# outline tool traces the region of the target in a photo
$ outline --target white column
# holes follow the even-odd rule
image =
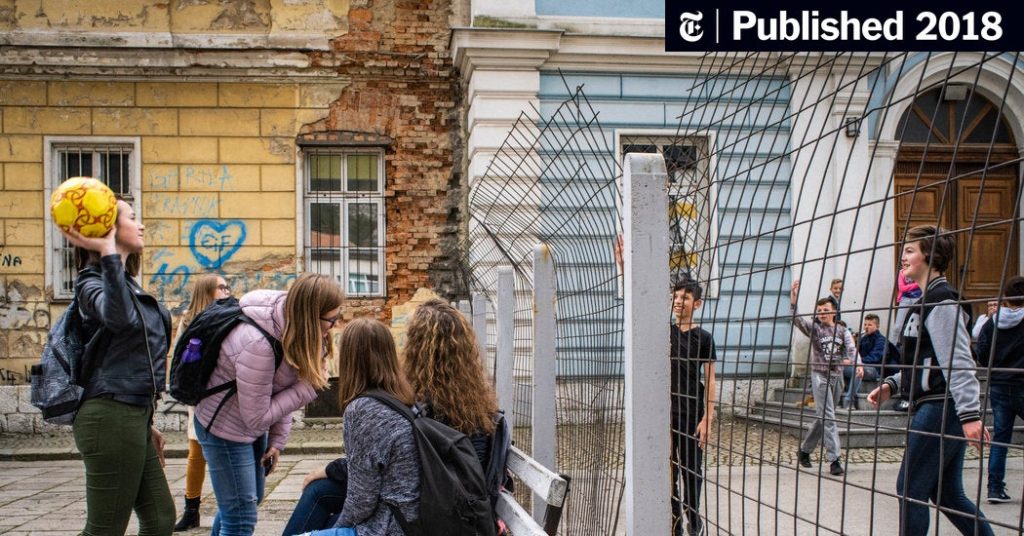
[[[505,411],[505,416],[510,428],[514,428],[515,382],[513,374],[514,368],[514,314],[515,310],[514,279],[511,267],[501,267],[498,272],[497,297],[495,309],[496,323],[495,368],[495,385],[498,398],[499,407]]]
[[[532,448],[532,457],[548,469],[557,472],[556,461],[556,357],[555,309],[556,305],[555,280],[555,269],[550,249],[544,244],[538,244],[534,249],[533,268],[534,272],[533,321],[534,342],[533,353]],[[538,522],[543,523],[544,508],[541,496],[534,495],[533,516]]]
[[[625,454],[625,492],[626,534],[633,536],[669,534],[671,522],[670,507],[670,414],[669,317],[670,308],[667,210],[668,204],[666,168],[662,156],[655,154],[627,154],[625,158],[623,203],[625,208],[624,227],[625,318],[624,327],[625,357]]]

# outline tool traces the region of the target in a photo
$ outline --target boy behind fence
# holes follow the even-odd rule
[[[988,485],[987,502],[992,503],[1005,503],[1012,499],[1006,492],[1005,477],[1007,447],[1012,441],[1014,423],[1017,417],[1024,419],[1024,277],[1014,275],[1004,284],[1002,305],[983,326],[979,333],[977,351],[980,366],[991,366],[989,374],[989,402],[992,408],[993,422],[992,445],[988,462]]]
[[[702,480],[702,451],[706,446],[714,416],[715,384],[715,345],[711,334],[694,323],[693,312],[702,306],[702,288],[695,281],[683,280],[673,287],[673,314],[676,320],[670,328],[671,338],[670,348],[672,403],[672,491],[673,535],[682,536],[684,518],[689,536],[704,535],[704,526],[699,514],[699,503]],[[683,484],[682,502],[678,491],[681,479]],[[703,371],[704,383],[700,382]]]
[[[824,439],[826,462],[830,464],[830,474],[838,476],[844,473],[840,459],[840,449],[838,431],[835,419],[836,400],[841,396],[842,369],[844,360],[857,364],[856,373],[859,378],[864,372],[857,363],[854,343],[848,329],[835,324],[835,309],[832,301],[827,297],[816,301],[815,320],[797,315],[797,299],[800,283],[798,279],[792,284],[791,297],[792,321],[797,329],[809,337],[811,341],[812,392],[815,404],[815,418],[811,429],[801,444],[798,461],[802,467],[811,468],[810,453],[817,447],[820,440]]]

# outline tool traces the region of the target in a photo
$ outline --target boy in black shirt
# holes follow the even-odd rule
[[[699,503],[702,480],[702,451],[706,446],[714,417],[715,377],[714,363],[716,356],[712,335],[693,323],[693,314],[702,304],[702,289],[696,282],[684,280],[673,287],[673,315],[676,322],[670,327],[671,339],[670,345],[672,404],[672,450],[673,490],[671,503],[673,516],[673,535],[683,535],[683,517],[685,513],[688,531],[691,536],[704,534],[703,523],[699,515]],[[683,483],[683,496],[681,502],[678,493],[680,479]],[[702,369],[706,384],[701,382]]]

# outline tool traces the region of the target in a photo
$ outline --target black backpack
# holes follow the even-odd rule
[[[229,391],[218,406],[207,427],[211,425],[224,405],[237,391],[237,381],[232,380],[210,388],[206,387],[219,359],[221,345],[225,337],[242,321],[258,329],[271,345],[275,358],[275,371],[280,365],[283,359],[283,349],[279,341],[268,333],[254,321],[243,313],[237,299],[230,297],[216,301],[202,311],[192,320],[179,337],[174,349],[171,370],[169,392],[172,397],[187,405],[194,406],[203,399],[223,391]],[[182,358],[191,339],[198,339],[202,342],[200,359],[187,362]]]
[[[48,340],[43,349],[40,363],[31,366],[31,404],[40,410],[45,421],[52,424],[71,425],[81,404],[81,398],[84,392],[81,382],[86,354],[89,347],[104,337],[106,329],[98,323],[86,321],[79,310],[77,297],[75,297],[64,312],[53,325],[49,333]]]
[[[472,444],[467,436],[433,419],[414,411],[383,391],[371,390],[362,395],[380,401],[410,421],[421,466],[419,513],[417,520],[409,522],[395,505],[388,505],[406,536],[496,536],[497,527],[483,470]]]
[[[491,441],[487,466],[484,470],[486,487],[493,507],[496,505],[502,489],[512,489],[512,480],[506,468],[507,459],[512,443],[511,432],[503,410],[499,410],[495,417],[495,431],[491,437]]]

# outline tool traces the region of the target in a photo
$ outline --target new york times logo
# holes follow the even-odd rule
[[[689,12],[685,12],[680,15],[679,35],[684,40],[690,43],[697,43],[703,36],[703,28],[701,22],[704,17],[702,12],[699,11],[694,13]]]
[[[666,0],[666,51],[898,51],[955,50],[988,51],[1024,49],[1024,32],[1011,32],[1007,30],[1024,22],[1024,4],[996,4],[994,0],[973,0],[970,4],[951,0],[931,0],[927,7],[911,9],[899,8],[890,3],[862,0],[855,8],[821,7],[820,3],[811,4],[808,0],[793,0],[786,9],[770,8],[752,4],[749,0],[717,0],[714,9],[694,10],[691,2],[682,3],[677,0]]]

